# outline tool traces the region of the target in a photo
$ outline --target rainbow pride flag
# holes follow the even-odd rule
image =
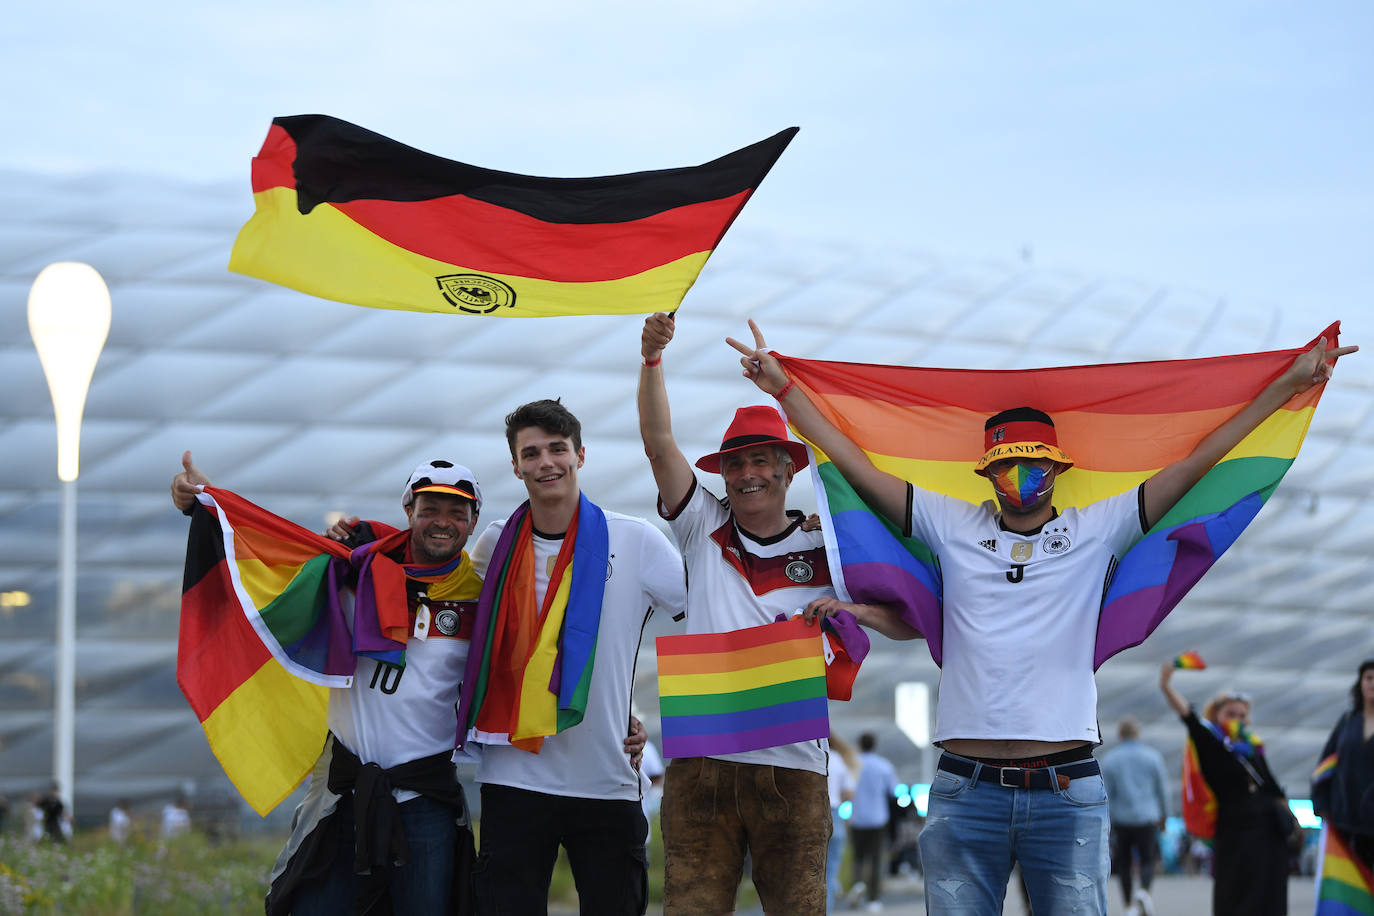
[[[737,753],[827,737],[829,733],[825,662],[819,629],[798,618],[724,633],[663,636],[656,638],[663,755],[670,758]]]
[[[1317,878],[1316,916],[1374,916],[1374,877],[1368,867],[1352,853],[1349,840],[1342,832],[1327,825],[1322,832],[1321,870]]]
[[[225,489],[205,487],[191,520],[183,585],[176,678],[204,730],[211,749],[247,802],[260,814],[268,813],[303,780],[321,751],[326,733],[327,688],[350,687],[358,655],[402,665],[411,622],[405,582],[407,576],[430,584],[431,596],[464,600],[476,599],[481,585],[465,552],[444,567],[417,567],[396,562],[383,552],[403,545],[410,532],[372,523],[385,537],[355,550],[282,519]],[[351,571],[358,572],[353,615],[347,620],[340,597]]]
[[[1173,661],[1173,667],[1177,669],[1197,670],[1201,670],[1207,667],[1205,662],[1197,651],[1188,651],[1175,657]]]
[[[1324,781],[1332,777],[1338,762],[1339,757],[1339,753],[1332,753],[1321,760],[1315,768],[1311,777],[1311,781],[1314,785]]]
[[[1181,806],[1186,831],[1192,836],[1209,840],[1215,836],[1218,807],[1217,798],[1203,776],[1195,742],[1190,738],[1186,741],[1182,761]],[[1210,722],[1203,723],[1211,727]]]
[[[324,114],[275,118],[251,169],[256,211],[236,240],[228,268],[320,297],[369,307],[453,314],[516,316],[648,313],[675,309],[736,217],[798,130],[793,128],[700,166],[590,178],[543,178],[496,171],[441,158]]]
[[[987,481],[972,472],[982,449],[984,420],[1000,410],[1029,403],[1053,416],[1059,440],[1076,462],[1056,483],[1056,505],[1082,506],[1128,490],[1182,456],[1283,372],[1303,350],[1295,349],[1214,358],[1009,371],[934,369],[809,360],[777,355],[786,372],[833,424],[857,443],[879,468],[933,491],[978,504],[992,497]],[[1316,386],[1285,404],[1220,461],[1121,560],[1102,605],[1093,667],[1144,640],[1258,513],[1296,457],[1324,386]],[[909,621],[923,632],[935,662],[942,662],[941,580],[937,558],[927,544],[908,537],[862,501],[825,455],[813,449],[813,465],[832,574],[842,598],[905,607]],[[1334,346],[1339,322],[1322,333]]]
[[[177,679],[226,774],[254,810],[264,816],[291,792],[310,771],[324,744],[328,687],[350,684],[354,661],[346,636],[347,626],[329,633],[329,557],[348,557],[348,548],[287,522],[222,489],[206,488],[191,519],[184,578],[178,645]]]

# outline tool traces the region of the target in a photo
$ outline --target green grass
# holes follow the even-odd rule
[[[103,829],[78,833],[69,845],[35,844],[20,839],[17,834],[0,835],[0,914],[84,914],[88,916],[176,916],[184,914],[260,913],[271,867],[285,839],[276,833],[212,843],[197,831],[164,845],[151,840],[135,840],[122,847],[109,842]],[[549,901],[561,909],[576,909],[577,895],[565,854],[560,853],[550,885]],[[664,848],[656,817],[651,830],[649,892],[650,904],[662,904]],[[739,910],[757,906],[757,898],[751,881],[744,879],[738,897]]]
[[[187,835],[165,845],[137,840],[123,847],[109,843],[102,830],[78,834],[70,845],[32,844],[11,835],[0,837],[0,914],[88,914],[92,916],[179,916],[190,913],[260,913],[270,868],[281,842],[277,837],[209,844],[202,834]]]

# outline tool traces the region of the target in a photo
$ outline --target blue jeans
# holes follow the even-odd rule
[[[1109,874],[1109,826],[1105,788],[1100,774],[1072,779],[1066,789],[1016,789],[999,786],[997,768],[980,766],[970,778],[938,770],[930,790],[928,818],[918,841],[924,867],[927,914],[1000,915],[1013,864],[1019,861],[1035,914],[1090,913],[1106,915]]]
[[[408,848],[408,862],[392,870],[389,887],[392,910],[396,913],[446,913],[451,905],[458,832],[455,809],[421,796],[399,804],[401,824]],[[360,880],[353,873],[354,830],[352,800],[350,795],[340,799],[338,814],[340,830],[337,851],[330,869],[320,879],[302,886],[292,908],[293,916],[336,916],[353,912]]]
[[[836,901],[842,891],[839,875],[846,836],[846,826],[836,810],[832,809],[832,833],[828,844],[826,866],[827,912],[832,911]]]

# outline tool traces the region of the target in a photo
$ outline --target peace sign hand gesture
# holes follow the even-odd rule
[[[776,397],[788,384],[788,377],[764,341],[764,337],[756,322],[750,319],[748,323],[753,335],[755,344],[753,348],[733,338],[727,337],[725,342],[742,354],[741,363],[744,377],[749,378],[762,392]]]

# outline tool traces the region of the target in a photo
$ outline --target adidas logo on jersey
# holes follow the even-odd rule
[[[979,545],[987,550],[995,553],[997,548],[995,539],[980,540]]]

